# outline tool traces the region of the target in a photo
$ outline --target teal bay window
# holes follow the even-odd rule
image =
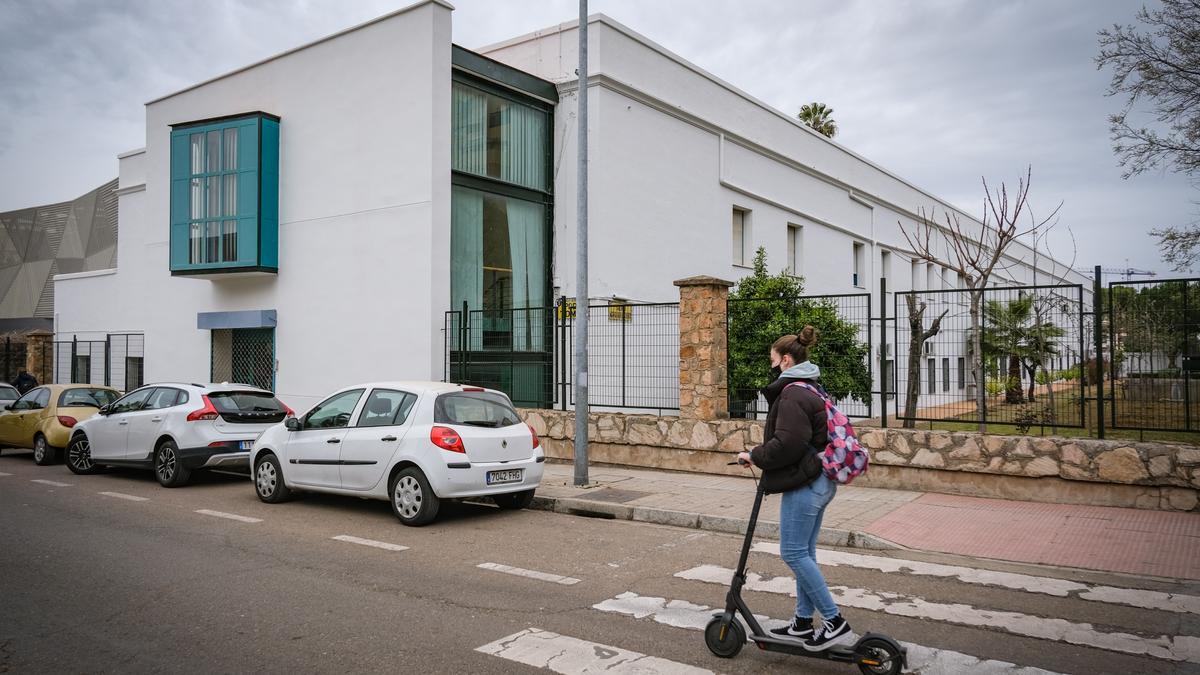
[[[276,273],[278,268],[278,200],[279,118],[263,113],[251,114],[173,125],[171,134],[170,267],[174,275],[216,275],[234,273]]]
[[[554,102],[557,96],[554,86],[455,47],[451,105],[451,165],[452,169],[451,234],[451,298],[458,329],[450,334],[449,375],[454,380],[493,387],[506,392],[518,405],[543,406],[553,402],[553,350],[552,225],[553,203],[552,134]],[[487,79],[472,76],[482,72]]]

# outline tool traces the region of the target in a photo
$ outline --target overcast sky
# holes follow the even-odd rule
[[[839,142],[975,215],[982,211],[981,175],[993,182],[1015,181],[1028,164],[1034,168],[1032,203],[1043,214],[1062,201],[1061,224],[1073,228],[1078,246],[1077,267],[1130,265],[1165,272],[1148,229],[1196,221],[1200,194],[1180,176],[1158,172],[1123,181],[1109,143],[1106,116],[1119,109],[1119,101],[1104,96],[1109,74],[1095,69],[1096,31],[1117,22],[1130,23],[1140,2],[1101,0],[818,2],[807,0],[590,0],[590,12],[606,14],[783,111],[794,115],[805,101],[822,101],[834,108]],[[0,0],[0,211],[71,199],[117,176],[117,154],[144,145],[143,102],[407,5],[407,0],[130,0],[126,1]],[[576,17],[579,5],[573,0],[454,0],[454,42],[474,48]],[[1055,256],[1071,257],[1066,232],[1055,241]]]

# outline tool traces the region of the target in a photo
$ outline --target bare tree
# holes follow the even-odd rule
[[[986,432],[985,410],[986,406],[982,347],[981,318],[985,290],[994,272],[1005,269],[1005,252],[1014,243],[1056,218],[1058,209],[1029,229],[1022,229],[1021,222],[1028,212],[1028,198],[1031,182],[1031,166],[1025,176],[1019,178],[1015,191],[1010,196],[1006,183],[993,191],[984,177],[985,201],[981,220],[982,226],[976,233],[974,223],[964,224],[955,211],[946,211],[943,224],[938,223],[935,208],[927,212],[922,208],[919,214],[920,220],[911,231],[902,222],[898,223],[909,246],[918,258],[956,272],[966,284],[969,297],[972,347],[971,362],[976,389],[976,401],[980,432]],[[944,258],[939,257],[939,241],[949,252]]]
[[[941,322],[949,310],[945,310],[932,323],[928,329],[924,328],[924,315],[928,305],[923,301],[918,304],[915,296],[909,293],[906,297],[910,328],[910,339],[905,407],[904,428],[914,428],[921,383],[920,357],[924,343],[940,332]]]

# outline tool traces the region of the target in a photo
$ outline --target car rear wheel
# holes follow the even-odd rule
[[[498,506],[502,509],[509,510],[519,510],[528,508],[533,502],[535,491],[534,489],[513,493],[494,495],[493,499]]]
[[[49,445],[45,436],[39,433],[34,437],[34,446],[33,451],[35,463],[40,466],[44,466],[59,462],[59,450]]]
[[[78,475],[85,475],[98,473],[102,468],[93,462],[90,450],[90,443],[87,437],[81,433],[72,438],[68,445],[66,462],[70,471]]]
[[[258,460],[254,474],[256,492],[261,501],[268,503],[277,503],[285,501],[291,497],[291,490],[285,485],[282,474],[281,466],[275,454],[266,454]]]
[[[440,506],[440,500],[433,492],[423,472],[414,466],[401,471],[393,478],[390,488],[390,499],[394,513],[403,524],[410,526],[422,526],[434,521]]]
[[[177,487],[185,485],[190,481],[191,471],[182,464],[178,454],[178,448],[173,441],[167,440],[162,443],[155,452],[154,465],[156,476],[160,484],[164,487]]]

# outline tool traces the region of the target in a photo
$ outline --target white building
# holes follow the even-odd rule
[[[446,313],[465,304],[479,316],[461,345],[484,361],[492,346],[529,356],[505,375],[546,391],[558,370],[547,327],[555,297],[574,294],[577,23],[564,24],[472,52],[451,44],[451,5],[427,0],[387,16],[147,103],[145,147],[120,156],[120,233],[117,269],[57,277],[57,339],[93,340],[115,332],[144,334],[146,381],[235,379],[273,386],[284,400],[301,409],[334,387],[361,380],[441,378],[447,373],[446,333],[460,328]],[[954,208],[603,15],[589,19],[590,257],[592,297],[667,303],[678,299],[672,280],[703,274],[733,279],[746,275],[755,248],[766,247],[773,270],[793,267],[811,293],[876,293],[882,275],[894,290],[950,288],[958,282],[936,267],[912,262],[897,222],[915,224],[919,208]],[[1016,283],[1033,283],[1032,251],[1015,246],[1008,273]],[[1063,265],[1041,259],[1037,283],[1086,283]]]

